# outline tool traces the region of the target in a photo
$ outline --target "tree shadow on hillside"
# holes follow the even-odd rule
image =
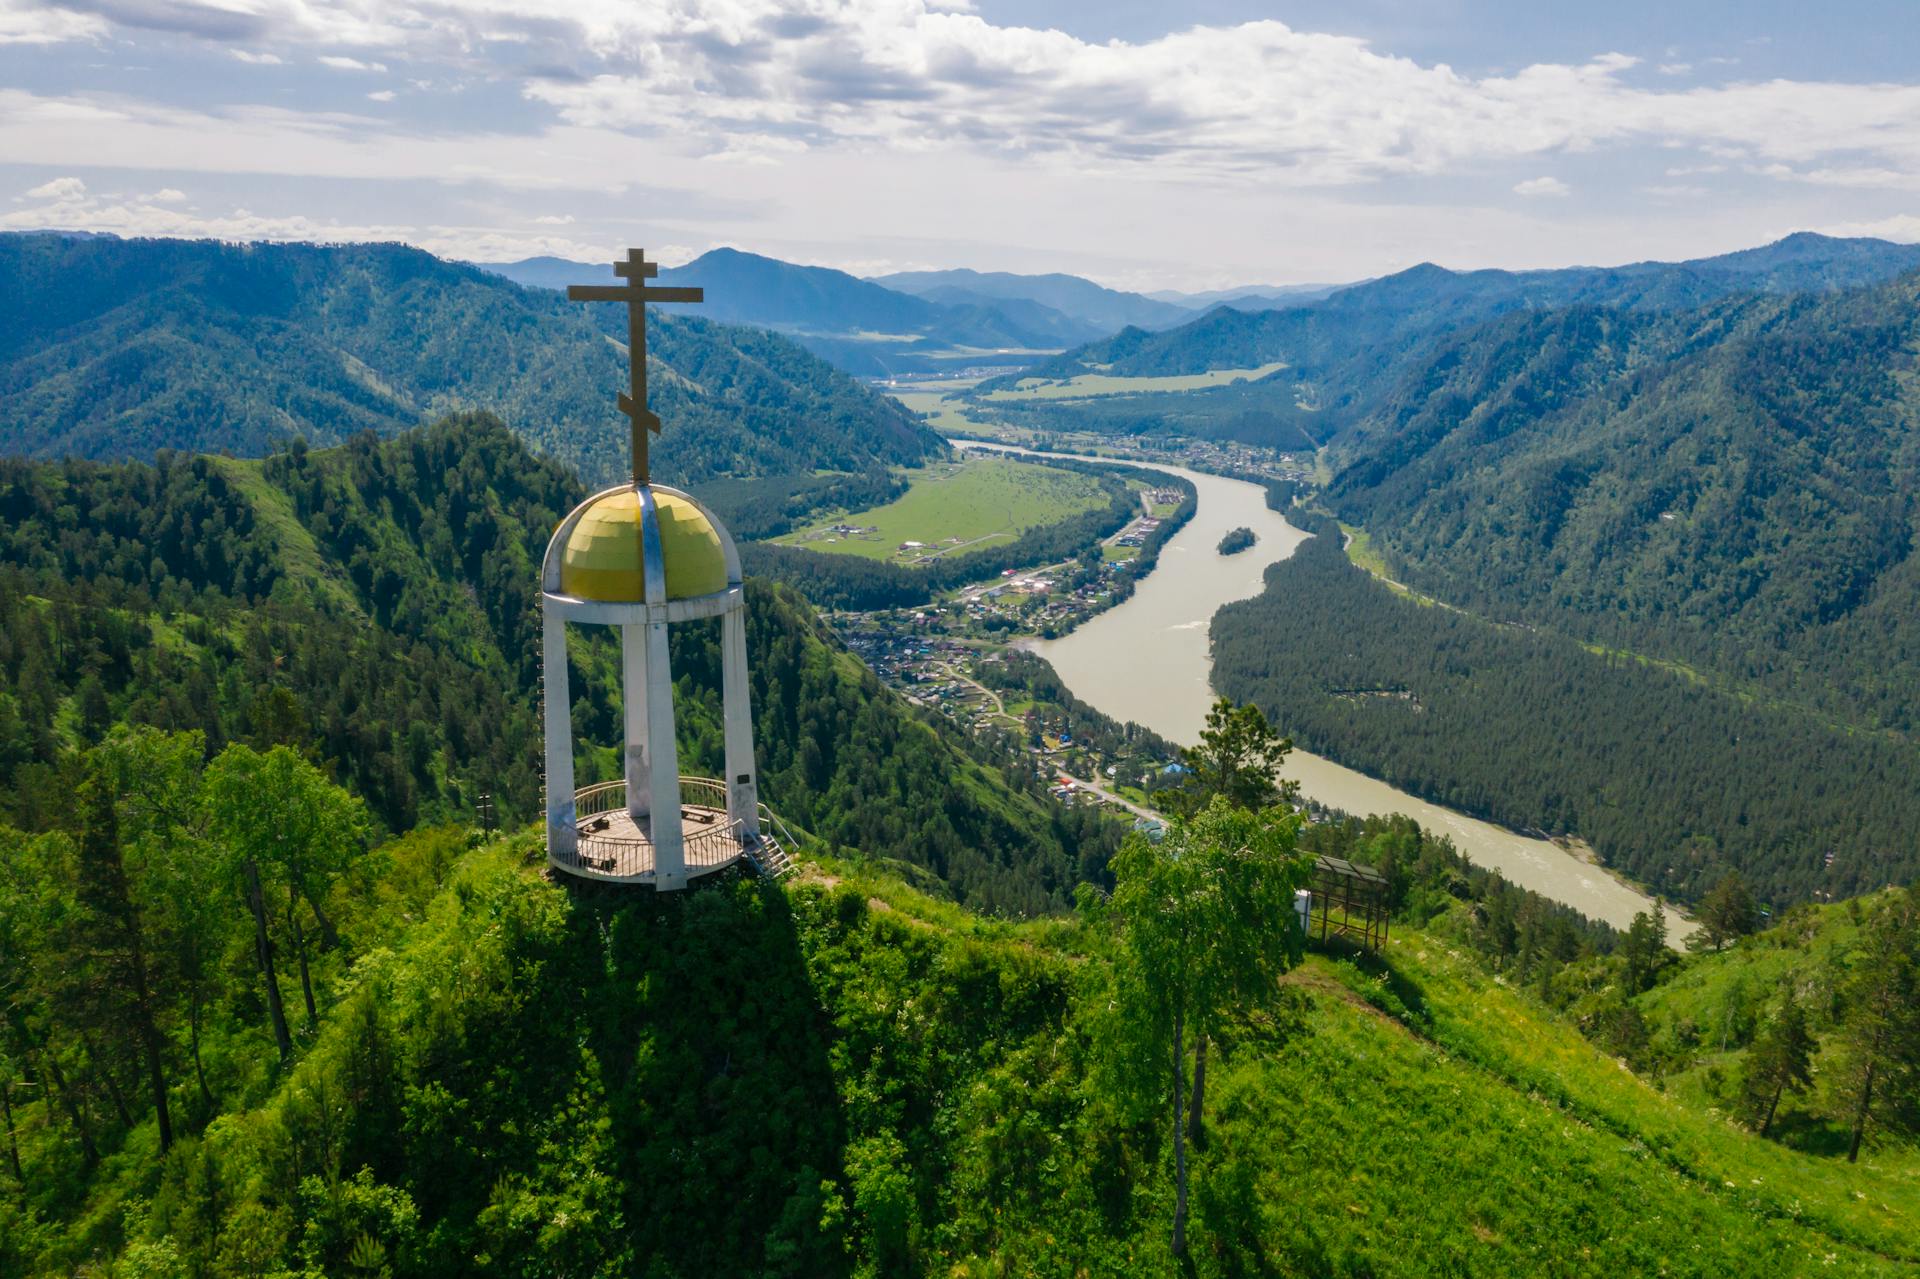
[[[1795,1151],[1812,1156],[1837,1159],[1845,1155],[1850,1146],[1851,1134],[1846,1125],[1836,1123],[1825,1117],[1798,1109],[1790,1102],[1782,1105],[1769,1132],[1769,1138]]]
[[[619,1195],[638,1270],[647,1274],[835,1275],[847,1270],[843,1242],[820,1227],[827,1194],[840,1177],[845,1125],[828,1057],[831,1027],[812,990],[788,898],[775,884],[730,872],[678,893],[585,884],[570,885],[576,931],[583,945],[598,945],[602,962],[584,987],[587,1045],[598,1060],[619,1160]]]
[[[1369,1003],[1399,1020],[1414,1026],[1426,1026],[1430,1019],[1423,988],[1408,974],[1382,955],[1344,936],[1312,941],[1309,950],[1335,960],[1345,962],[1373,981],[1371,986],[1358,992]]]

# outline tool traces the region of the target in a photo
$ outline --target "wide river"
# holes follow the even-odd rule
[[[1157,463],[1137,463],[1108,458],[1114,464],[1139,465],[1181,476],[1194,484],[1199,498],[1195,516],[1161,550],[1160,559],[1130,599],[1059,639],[1032,643],[1075,694],[1114,719],[1138,723],[1179,744],[1195,743],[1212,701],[1210,623],[1219,607],[1260,594],[1267,566],[1286,558],[1309,536],[1267,507],[1262,486]],[[1530,837],[1429,802],[1319,756],[1295,748],[1282,774],[1299,782],[1303,794],[1321,804],[1357,814],[1405,813],[1433,832],[1447,834],[1467,857],[1513,882],[1622,928],[1653,903],[1637,889],[1548,840]],[[1252,550],[1227,557],[1215,549],[1223,534],[1236,527],[1250,528],[1258,539]],[[1692,922],[1669,915],[1670,938],[1677,943],[1695,928]],[[1020,453],[1032,451],[956,439],[955,446]]]

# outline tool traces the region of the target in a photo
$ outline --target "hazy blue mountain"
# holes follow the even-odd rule
[[[831,268],[800,265],[728,247],[708,252],[683,267],[662,269],[659,284],[700,286],[708,290],[704,310],[716,319],[781,328],[788,331],[838,334],[862,331],[892,334],[919,334],[939,326],[946,309]]]
[[[1338,289],[1323,299],[1283,310],[1244,311],[1223,306],[1182,327],[1157,334],[1131,329],[1033,366],[1026,375],[1064,379],[1093,369],[1124,376],[1179,375],[1221,368],[1250,368],[1284,360],[1293,372],[1276,394],[1301,396],[1313,404],[1328,435],[1349,427],[1378,405],[1403,376],[1457,335],[1509,312],[1592,305],[1651,311],[1683,310],[1735,295],[1832,292],[1892,278],[1920,265],[1920,245],[1799,234],[1759,249],[1685,262],[1518,272],[1499,270],[1456,272],[1429,263],[1365,283]]]
[[[929,301],[964,312],[970,312],[983,317],[995,315],[1024,334],[1049,337],[1053,346],[1070,346],[1107,335],[1116,326],[1098,325],[1028,298],[1010,297],[1001,298],[955,286],[940,286],[918,295]]]
[[[476,262],[471,264],[486,272],[503,277],[523,286],[564,290],[568,285],[584,283],[618,283],[609,263],[583,263],[552,256],[537,256],[510,262]]]
[[[491,409],[527,440],[598,482],[624,471],[628,428],[613,399],[627,379],[621,307],[588,307],[399,245],[233,245],[203,240],[84,240],[49,235],[0,237],[0,294],[15,302],[0,314],[0,413],[8,426],[0,450],[35,457],[146,458],[163,449],[261,454],[296,434],[317,445],[339,442],[363,430],[389,435],[450,410]],[[945,448],[909,414],[777,334],[662,311],[652,328],[653,404],[675,435],[656,468],[668,480],[858,469],[915,461]]]
[[[962,299],[1024,300],[1085,322],[1103,335],[1130,326],[1161,330],[1191,321],[1194,308],[1172,304],[1136,293],[1114,290],[1077,276],[1057,273],[1036,275],[954,269],[934,271],[902,272],[874,278],[886,287],[940,301],[958,301]]]
[[[1149,293],[1148,297],[1195,311],[1202,311],[1224,303],[1239,309],[1257,309],[1263,306],[1282,307],[1296,305],[1324,297],[1336,290],[1351,285],[1310,283],[1289,285],[1252,285],[1216,290],[1193,292],[1162,290]]]
[[[708,294],[701,314],[717,320],[772,329],[785,334],[844,371],[865,377],[951,368],[953,358],[974,358],[1003,367],[1026,364],[1042,354],[1091,340],[1112,331],[1035,302],[969,293],[941,301],[894,290],[831,268],[802,265],[726,247],[705,254],[682,267],[661,269],[657,283],[704,287]],[[488,264],[482,268],[528,285],[550,288],[611,278],[610,269],[549,258],[534,258],[517,262]]]

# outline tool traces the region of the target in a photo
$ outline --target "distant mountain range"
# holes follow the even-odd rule
[[[367,429],[386,436],[452,409],[483,408],[497,412],[518,434],[598,483],[625,471],[627,428],[613,397],[626,383],[624,314],[616,307],[588,307],[399,245],[233,245],[206,241],[89,239],[37,234],[0,236],[0,293],[14,301],[0,317],[0,409],[8,428],[0,450],[28,456],[147,457],[162,449],[260,455],[295,434],[323,446]],[[943,443],[902,410],[779,335],[662,310],[652,318],[653,403],[671,434],[656,455],[661,478],[686,482],[723,475],[806,474],[911,462],[943,451]]]
[[[700,286],[707,290],[704,317],[771,329],[787,335],[845,371],[866,377],[931,371],[972,362],[1005,366],[1030,363],[1037,353],[1048,353],[1105,335],[1112,330],[1029,298],[998,298],[968,291],[934,298],[892,289],[831,268],[798,265],[725,247],[707,253],[682,267],[661,270],[659,284]],[[482,269],[530,286],[551,288],[609,278],[609,269],[538,257],[521,262],[479,264]]]
[[[1129,326],[1163,330],[1195,319],[1195,308],[1138,294],[1113,290],[1077,276],[1062,274],[1029,275],[956,269],[935,271],[904,272],[874,277],[874,282],[896,290],[939,301],[984,303],[1026,302],[1046,307],[1097,328],[1103,335]]]
[[[1652,312],[1682,310],[1736,295],[1835,291],[1884,281],[1920,266],[1920,246],[1868,239],[1838,239],[1803,233],[1757,249],[1685,262],[1521,272],[1494,270],[1456,272],[1428,263],[1285,309],[1246,311],[1222,306],[1179,328],[1157,332],[1134,327],[976,388],[979,395],[1012,385],[1017,377],[1065,379],[1096,371],[1109,376],[1179,376],[1219,369],[1251,369],[1284,362],[1288,373],[1262,383],[1269,401],[1261,408],[1288,433],[1301,424],[1320,442],[1336,441],[1382,404],[1399,382],[1458,335],[1511,312],[1591,305]],[[1071,410],[1084,424],[1096,426],[1107,409],[1095,402]],[[1031,413],[1063,417],[1058,403],[1033,404]],[[1241,397],[1217,396],[1243,417],[1248,407]]]
[[[685,266],[661,270],[659,283],[707,287],[705,317],[782,331],[846,371],[865,377],[952,370],[965,364],[1025,366],[1046,353],[1095,341],[1129,326],[1158,331],[1186,324],[1207,308],[1223,303],[1246,309],[1295,305],[1322,296],[1337,286],[1256,286],[1199,294],[1145,295],[1110,289],[1083,278],[1060,273],[1032,275],[962,269],[895,273],[866,280],[835,269],[801,265],[724,247],[705,254]],[[481,269],[526,286],[553,289],[611,279],[610,267],[537,256],[513,262],[476,263]]]
[[[1241,310],[1279,308],[1303,304],[1324,297],[1337,290],[1352,285],[1332,284],[1299,284],[1295,285],[1255,285],[1200,292],[1157,291],[1145,296],[1195,311],[1206,310],[1218,305],[1228,305]]]

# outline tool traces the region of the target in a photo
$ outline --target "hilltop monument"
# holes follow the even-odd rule
[[[648,286],[658,269],[637,248],[613,266],[623,285],[569,287],[571,300],[625,302],[629,321],[629,387],[617,400],[631,427],[632,480],[592,495],[559,523],[544,557],[542,580],[547,847],[550,865],[573,876],[672,890],[747,858],[762,869],[784,869],[787,856],[761,824],[765,812],[758,800],[748,683],[744,595],[737,547],[719,520],[693,496],[650,480],[650,437],[662,429],[647,403],[646,302],[701,302],[702,289]],[[575,791],[566,630],[568,622],[621,628],[625,777]],[[722,620],[725,779],[682,777],[679,771],[668,633],[672,624],[717,616]]]

